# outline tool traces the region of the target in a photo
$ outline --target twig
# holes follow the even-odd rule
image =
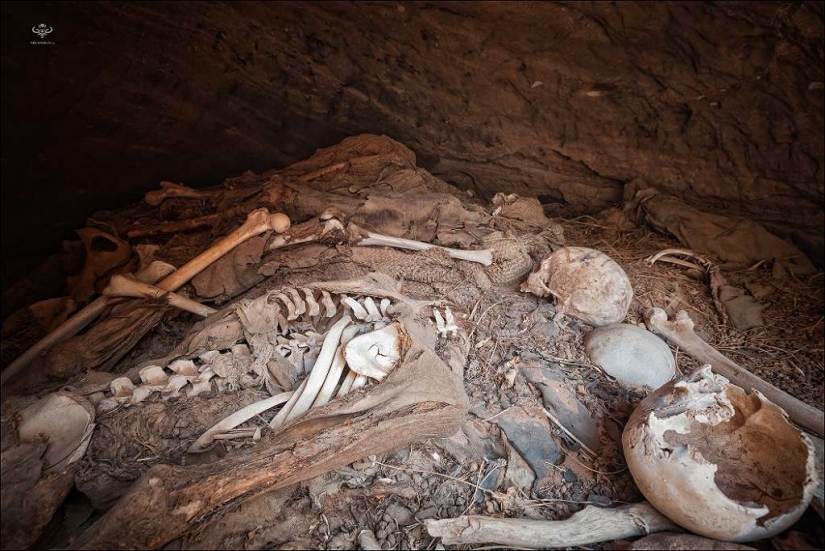
[[[574,440],[581,445],[582,449],[584,450],[594,458],[598,457],[598,455],[577,437],[571,432],[554,416],[545,408],[542,408],[546,416],[557,426],[566,434]]]

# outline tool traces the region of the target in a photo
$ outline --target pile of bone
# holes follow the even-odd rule
[[[237,412],[208,431],[190,451],[200,451],[218,437],[241,437],[254,435],[245,429],[233,429],[253,416],[280,405],[284,406],[271,422],[273,429],[315,407],[322,406],[335,397],[343,396],[374,381],[380,381],[396,366],[402,355],[406,339],[402,325],[391,320],[392,303],[388,298],[358,297],[307,288],[275,290],[257,299],[240,301],[233,310],[244,331],[232,335],[233,344],[227,348],[203,350],[194,358],[174,360],[166,366],[148,365],[139,371],[141,383],[136,387],[128,377],[120,377],[111,382],[108,395],[100,393],[91,397],[100,413],[138,404],[157,394],[164,400],[183,396],[191,397],[210,392],[231,392],[238,389],[265,386],[273,396]],[[447,337],[455,335],[459,328],[449,307],[443,312],[432,310],[439,335]],[[291,366],[293,380],[304,379],[298,387],[273,384],[277,370],[272,366],[284,362]],[[204,341],[209,342],[210,326],[203,330]],[[283,362],[269,362],[276,353]],[[221,326],[225,320],[220,319],[212,325]],[[237,343],[242,337],[248,343]]]

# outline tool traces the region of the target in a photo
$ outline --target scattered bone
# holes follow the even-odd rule
[[[813,447],[809,439],[791,425],[783,411],[757,391],[749,395],[723,377],[712,372],[709,364],[665,385],[642,401],[625,427],[622,439],[627,464],[639,488],[652,505],[679,525],[702,536],[730,541],[743,542],[772,537],[796,522],[808,506],[816,484]]]
[[[404,336],[400,328],[400,324],[396,322],[384,328],[361,335],[352,339],[343,351],[347,364],[351,370],[361,375],[381,381],[395,366],[401,357]]]
[[[693,322],[685,311],[678,311],[672,321],[668,321],[666,312],[659,308],[652,308],[645,312],[645,319],[649,330],[660,335],[700,363],[712,365],[715,372],[747,391],[757,390],[769,400],[784,410],[793,422],[821,437],[825,434],[825,418],[822,411],[799,400],[751,373],[722,354],[696,335],[693,330]]]
[[[296,289],[292,288],[286,288],[285,290],[292,300],[292,301],[295,306],[295,314],[299,316],[304,314],[307,310],[306,304],[304,300],[300,295]]]
[[[142,298],[164,298],[174,307],[205,317],[218,311],[217,310],[175,293],[161,289],[155,286],[124,275],[116,275],[111,278],[109,285],[101,293],[106,296]]]
[[[631,537],[635,537],[666,530],[674,530],[676,526],[646,502],[612,508],[601,508],[590,506],[561,521],[548,521],[476,516],[463,516],[455,518],[424,521],[431,537],[440,537],[444,545],[493,544],[506,547],[537,548],[564,548],[584,546]]]
[[[350,387],[350,391],[353,391],[363,387],[367,384],[368,380],[367,376],[358,374],[355,378]]]
[[[292,397],[293,391],[281,393],[250,405],[236,412],[220,421],[206,431],[193,443],[187,451],[187,453],[200,453],[206,450],[218,434],[234,428],[260,414],[272,408],[287,402]]]
[[[48,395],[20,412],[20,422],[18,426],[18,434],[21,441],[28,442],[35,442],[45,438],[47,446],[43,459],[45,466],[51,472],[80,459],[85,452],[95,425],[94,408],[84,397],[65,391]]]
[[[391,303],[390,299],[386,298],[382,298],[380,302],[380,310],[383,318],[384,317],[388,317],[388,310],[391,304]]]
[[[161,189],[147,192],[144,198],[146,203],[153,206],[159,206],[166,198],[174,198],[211,199],[214,194],[209,192],[196,190],[183,185],[167,181],[160,182]]]

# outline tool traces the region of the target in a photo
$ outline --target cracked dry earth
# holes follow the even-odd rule
[[[588,505],[603,506],[641,501],[642,497],[625,466],[621,449],[621,430],[644,393],[623,388],[590,363],[582,341],[593,328],[569,317],[558,317],[551,302],[518,291],[518,282],[491,284],[467,267],[448,269],[446,279],[412,278],[403,282],[403,293],[413,299],[441,299],[451,306],[459,328],[457,336],[438,339],[434,349],[448,366],[460,365],[470,410],[460,431],[452,437],[415,442],[391,452],[367,458],[300,483],[227,506],[168,544],[166,548],[344,549],[357,547],[361,530],[372,530],[383,549],[434,549],[441,544],[428,535],[422,520],[471,514],[560,520]],[[642,312],[650,306],[689,311],[701,336],[748,369],[808,403],[822,407],[823,362],[822,273],[807,279],[776,280],[766,268],[724,273],[730,282],[759,291],[767,324],[744,333],[719,323],[708,285],[677,267],[645,264],[644,258],[678,244],[645,228],[619,229],[598,218],[546,219],[540,209],[529,217],[503,206],[487,205],[457,190],[449,190],[463,212],[483,213],[490,224],[523,244],[540,228],[546,251],[563,244],[596,248],[611,256],[627,272],[635,294],[626,322],[642,324]],[[260,445],[256,438],[223,440],[208,453],[187,457],[186,450],[204,430],[233,411],[269,396],[264,385],[258,384],[228,392],[162,400],[157,395],[137,405],[98,413],[98,426],[75,479],[77,484],[40,543],[54,548],[69,545],[154,464],[205,464]],[[266,276],[220,306],[261,296],[269,290],[303,286],[313,281],[348,278],[377,269],[367,257],[354,263],[353,248],[310,244],[286,250],[268,259]],[[172,312],[113,370],[117,374],[169,353],[190,332],[195,316]],[[179,264],[223,232],[216,227],[207,232],[179,234],[164,241],[161,257]],[[241,427],[267,433],[274,410],[245,422]],[[416,228],[415,232],[446,242],[446,222],[438,228]],[[695,362],[674,349],[679,374],[696,367]],[[535,262],[543,251],[524,246]],[[83,376],[68,383],[77,387],[84,385]],[[467,349],[466,360],[455,353]]]

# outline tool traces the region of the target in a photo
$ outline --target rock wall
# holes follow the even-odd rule
[[[51,252],[95,209],[118,207],[135,200],[163,179],[196,185],[215,184],[228,175],[284,165],[356,132],[384,133],[413,148],[421,164],[446,180],[488,196],[499,190],[539,196],[544,203],[561,203],[567,212],[594,212],[621,200],[623,183],[641,178],[706,210],[751,216],[799,242],[810,254],[821,248],[823,221],[823,12],[822,3],[518,3],[124,3],[4,3],[2,10],[2,183],[4,286]],[[33,26],[42,22],[54,28],[44,44],[34,44]],[[29,227],[27,240],[7,229]]]

